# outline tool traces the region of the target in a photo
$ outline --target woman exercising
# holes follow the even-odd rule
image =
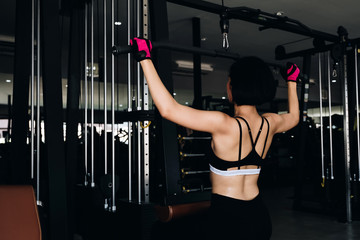
[[[276,90],[275,82],[272,74],[266,63],[255,57],[244,57],[235,62],[230,68],[227,86],[227,92],[229,101],[234,104],[234,117],[218,111],[203,111],[179,104],[166,89],[158,75],[156,70],[151,60],[151,50],[152,46],[150,41],[142,38],[133,38],[131,42],[135,59],[140,62],[149,87],[150,92],[154,102],[162,117],[184,127],[199,131],[207,132],[212,135],[210,163],[210,175],[212,186],[211,206],[207,223],[207,239],[270,239],[272,230],[269,214],[259,195],[259,189],[257,183],[261,167],[265,161],[265,157],[273,139],[274,134],[286,131],[296,126],[299,120],[299,110],[296,86],[299,70],[295,64],[288,64],[287,74],[288,96],[288,113],[283,114],[266,113],[260,116],[255,106],[270,101],[274,98]]]

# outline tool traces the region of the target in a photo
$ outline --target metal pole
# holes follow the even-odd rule
[[[112,55],[112,72],[111,93],[111,111],[112,139],[112,211],[115,212],[116,210],[115,188],[115,141],[114,143],[115,135],[115,91],[115,83],[114,78],[115,80],[114,71],[114,56]],[[111,24],[112,34],[112,46],[114,46],[114,28],[115,24],[114,15],[114,0],[112,0],[111,5],[111,16],[112,20]]]
[[[143,165],[144,171],[144,199],[145,203],[147,203],[151,200],[149,195],[150,191],[149,186],[149,158],[150,160],[149,151],[149,121],[144,121],[145,126],[143,130],[144,146],[143,156],[144,160],[144,167]],[[148,0],[143,0],[143,36],[148,39]],[[148,85],[144,77],[143,82],[143,99],[144,99],[143,103],[143,107],[145,111],[149,110],[149,92]]]
[[[104,0],[103,5],[103,11],[104,19],[103,17],[104,25],[103,24],[104,32],[104,50],[103,48],[104,54],[104,60],[103,58],[104,63],[103,67],[104,69],[104,73],[103,77],[104,81],[104,174],[106,175],[108,174],[107,151],[107,100],[107,18],[107,6],[106,1],[108,0]],[[108,201],[109,200],[105,199],[104,208],[108,210]]]
[[[344,86],[344,119],[343,123],[344,133],[344,142],[345,164],[345,174],[346,196],[346,204],[347,222],[351,222],[352,220],[351,205],[351,194],[350,177],[351,179],[350,170],[350,142],[349,129],[349,125],[348,94],[348,89],[347,68],[347,57],[348,56],[344,55],[343,60],[343,64]]]
[[[333,168],[334,170],[333,163],[333,144],[332,125],[333,127],[332,120],[332,101],[331,82],[331,77],[330,58],[330,52],[328,52],[327,57],[328,67],[327,65],[328,71],[328,99],[329,117],[329,131],[330,157],[330,163],[331,179],[334,179],[334,175]]]
[[[138,202],[140,203],[142,199],[141,178],[142,169],[141,166],[141,138],[142,132],[141,125],[140,121],[137,121],[137,143],[138,141],[137,148],[138,151],[137,156],[138,159],[137,166],[138,187],[137,185],[138,193]],[[140,96],[141,92],[140,87],[141,86],[140,81],[140,63],[137,63],[137,111],[141,110],[141,100]],[[137,32],[137,36],[140,36],[140,0],[137,0],[137,10],[136,14]]]
[[[141,95],[141,90],[140,88],[141,86],[140,81],[141,83],[140,70],[140,63],[137,63],[137,110],[141,110],[141,98],[140,93]],[[141,32],[140,31],[140,23],[141,25],[140,18],[140,6],[141,8],[140,0],[137,0],[137,10],[136,14],[137,32],[137,36],[140,36]]]
[[[128,124],[128,200],[132,202],[132,150],[132,122],[129,121]],[[132,104],[131,100],[132,96],[131,91],[131,55],[132,54],[128,53],[128,86],[128,91],[127,96],[128,94],[128,101],[127,99],[128,105],[128,112],[132,112]],[[128,20],[127,18],[128,24],[128,42],[130,42],[131,34],[131,0],[128,0]]]
[[[358,49],[357,45],[355,45],[354,50],[354,57],[355,65],[354,63],[355,71],[355,76],[356,90],[355,88],[356,94],[356,114],[357,128],[356,126],[357,132],[357,142],[358,160],[358,169],[359,167],[358,178],[360,182],[360,131],[359,126],[360,128],[359,113],[359,95],[358,76]]]
[[[104,81],[104,164],[105,172],[103,173],[107,174],[107,148],[107,30],[106,32],[107,26],[107,20],[106,22],[107,14],[107,9],[106,1],[108,0],[104,0],[103,6],[104,8],[104,37],[104,61],[104,67],[103,65],[104,71],[104,77],[103,75]]]
[[[88,184],[88,150],[88,136],[87,132],[88,116],[88,76],[87,77],[88,71],[88,40],[88,5],[85,1],[84,22],[84,158],[85,174],[84,185],[87,186]]]
[[[36,56],[37,62],[37,114],[36,121],[37,127],[36,125],[37,131],[37,161],[37,205],[42,206],[42,203],[40,199],[40,152],[41,132],[41,128],[40,107],[40,76],[41,78],[40,69],[40,63],[41,59],[40,54],[40,6],[40,0],[38,0],[37,3],[37,54],[37,58]]]
[[[35,2],[36,1],[32,0],[32,31],[31,36],[32,34],[31,51],[31,179],[34,179],[34,134],[35,136],[34,129],[34,122],[35,124],[34,115],[34,88],[35,68],[34,64],[35,50],[35,11]],[[11,132],[7,133],[10,134],[10,133]]]
[[[322,70],[321,66],[322,64],[321,59],[322,53],[319,53],[318,57],[318,61],[319,79],[319,92],[320,110],[320,125],[321,143],[321,160],[322,178],[324,182],[325,177],[324,164],[324,148],[323,143],[324,145],[323,130],[323,117],[322,98]]]
[[[95,187],[94,174],[94,5],[94,1],[92,1],[91,4],[91,187]]]

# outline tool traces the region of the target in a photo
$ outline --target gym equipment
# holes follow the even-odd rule
[[[128,139],[128,197],[129,201],[132,201],[132,175],[131,177],[132,169],[132,134],[131,132],[133,128],[132,122],[128,120],[128,132],[129,130]],[[132,108],[131,87],[131,80],[132,76],[131,65],[131,55],[129,51],[127,58],[128,73],[127,88],[127,98],[128,110],[127,108],[128,113],[132,113]],[[127,19],[128,24],[127,27],[127,31],[128,35],[127,38],[128,42],[130,41],[131,37],[131,7],[130,0],[128,0]]]
[[[87,152],[88,146],[88,136],[87,132],[88,116],[88,53],[88,4],[89,3],[85,2],[84,19],[84,74],[84,94],[83,92],[84,99],[84,123],[83,127],[84,149],[84,165],[85,169],[84,174],[85,172],[84,181],[84,186],[88,186],[88,150]]]
[[[330,153],[329,151],[330,157],[330,165],[331,171],[330,169],[331,175],[331,179],[334,179],[334,173],[333,168],[334,170],[333,157],[333,137],[332,130],[333,132],[332,125],[333,127],[332,120],[332,100],[331,81],[331,76],[330,61],[331,61],[330,57],[330,53],[328,51],[327,58],[327,67],[328,73],[327,71],[328,81],[328,100],[329,118],[329,147]]]
[[[30,132],[31,170],[31,174],[30,176],[33,181],[35,178],[37,204],[40,206],[42,205],[42,201],[40,199],[40,154],[41,132],[40,104],[40,81],[41,73],[40,69],[41,59],[40,51],[41,47],[40,42],[40,1],[32,0],[32,26],[31,35],[32,39],[31,46],[31,71],[30,86],[31,90],[30,103]],[[36,164],[34,163],[36,158]],[[36,168],[36,174],[35,171],[35,166]]]
[[[199,202],[183,204],[175,205],[161,206],[159,205],[155,206],[156,213],[158,218],[161,222],[169,222],[172,220],[180,218],[185,216],[189,216],[201,213],[206,211],[210,206],[210,201],[202,201],[204,202]]]
[[[90,178],[90,185],[91,187],[95,187],[94,165],[94,139],[95,135],[94,120],[94,5],[94,0],[92,0],[90,4],[90,57],[90,63],[91,61],[90,68],[90,99],[91,103],[90,104],[91,120],[90,118],[91,124],[90,123],[91,131],[91,145],[90,149],[91,153],[90,162],[91,160],[90,173],[91,171]]]
[[[111,43],[114,48],[110,65],[108,57],[109,34],[108,1],[103,2],[103,14],[101,11],[101,1],[85,1],[84,28],[84,61],[83,65],[84,83],[83,93],[84,109],[83,135],[84,141],[84,186],[91,186],[85,190],[94,192],[102,186],[98,182],[101,174],[105,173],[105,209],[111,212],[117,211],[117,203],[126,202],[140,208],[150,202],[150,137],[156,137],[158,149],[151,149],[154,154],[154,179],[159,180],[153,186],[155,190],[151,197],[167,206],[175,206],[185,202],[202,201],[209,198],[209,184],[206,180],[208,172],[206,162],[206,151],[202,149],[191,149],[188,143],[211,141],[211,137],[197,135],[177,137],[176,126],[163,120],[155,119],[154,114],[149,111],[148,89],[138,65],[134,63],[128,47],[115,46],[126,42],[115,42],[114,22],[117,4],[123,4],[124,1],[115,2],[111,0]],[[168,42],[167,20],[163,10],[167,7],[156,7],[167,5],[165,0],[152,1],[150,7],[147,1],[135,1],[127,0],[127,28],[128,38],[141,35],[148,39],[148,7],[154,12],[150,15],[153,19],[151,37],[154,41],[154,49],[158,54],[157,65],[170,92],[172,87],[171,78],[167,76],[171,68],[168,53],[172,51],[180,51],[194,54],[233,59],[239,58],[240,54],[223,51],[216,51],[195,47],[178,46]],[[337,36],[313,30],[298,22],[280,15],[275,15],[244,7],[225,11],[227,16],[222,15],[223,25],[223,47],[228,47],[229,18],[247,21],[262,25],[261,30],[268,28],[276,28],[313,37],[315,49],[290,54],[286,53],[285,48],[277,48],[284,58],[291,56],[304,56],[304,54],[325,52],[332,49],[332,55],[339,63],[339,76],[347,75],[349,59],[342,55],[347,52],[341,46],[346,46],[347,50],[353,47],[357,67],[357,42],[343,37],[340,46]],[[33,180],[36,176],[37,188],[40,184],[40,169],[34,170],[40,166],[41,121],[40,116],[40,80],[40,67],[32,61],[31,89],[31,129],[32,161],[31,173]],[[95,69],[97,60],[96,44],[99,39],[94,38],[97,10],[103,18],[104,45],[99,47],[104,51],[104,65],[99,68],[103,70],[104,91],[98,94],[109,95],[107,86],[110,82],[108,74],[111,67],[111,120],[108,117],[108,99],[104,98],[104,109],[96,110]],[[331,100],[330,53],[328,53],[328,72],[330,155],[330,164],[327,168],[326,149],[322,146],[322,179],[327,178],[328,168],[332,180],[339,178],[333,166]],[[346,165],[346,181],[350,178],[350,182],[356,178],[354,167],[354,161],[350,162],[349,149],[349,136],[351,117],[345,111],[344,120],[344,141]],[[124,75],[127,80],[127,111],[121,112],[116,110],[115,100],[116,80]],[[119,131],[118,123],[125,123],[124,127],[127,134],[128,151],[126,159],[115,155],[114,139]],[[202,1],[173,0],[169,1],[219,14],[224,13],[224,8]],[[97,149],[96,132],[95,128],[102,128],[103,123],[104,136],[110,130],[108,124],[111,121],[111,140],[104,137],[104,153]],[[302,85],[302,121],[306,121],[309,90],[309,79]],[[36,27],[34,16],[33,21],[33,45],[32,58],[40,64],[40,37],[35,41],[35,30],[40,30],[40,26]],[[127,53],[127,67],[121,68],[115,74],[115,54]],[[59,183],[60,187],[52,189],[52,200],[56,198],[54,191],[65,198],[66,189]],[[346,202],[349,222],[351,187],[347,182]],[[57,181],[52,178],[51,184],[60,182],[66,174],[61,168]],[[118,199],[117,190],[126,189],[128,193],[123,199]],[[125,163],[127,174],[116,172]],[[356,92],[356,112],[359,116],[358,92]],[[119,181],[117,177],[125,176],[128,181]],[[359,150],[359,132],[357,128],[357,147]],[[40,204],[39,189],[36,190],[37,198]],[[350,106],[348,112],[352,112],[355,108]],[[324,121],[321,128],[326,133]],[[324,65],[320,60],[323,58],[319,56],[319,65]],[[323,84],[324,80],[322,75],[319,83]],[[111,141],[111,152],[106,152],[109,147]],[[33,12],[38,5],[33,4]],[[322,145],[326,143],[323,135]],[[324,40],[332,44],[325,45]],[[349,90],[345,81],[345,90]],[[360,165],[360,156],[356,165]],[[91,138],[87,135],[88,127]],[[358,80],[356,68],[356,85]],[[53,173],[56,165],[51,167]],[[96,2],[100,8],[96,10]],[[348,101],[346,95],[344,102]],[[150,119],[152,123],[149,128]]]
[[[322,55],[323,54],[319,53],[318,58],[319,77],[319,94],[320,112],[320,133],[321,151],[321,163],[322,175],[323,183],[325,180],[324,161],[324,146],[323,125],[323,105],[322,86],[322,67],[321,69],[322,64],[321,59]]]
[[[360,127],[359,114],[359,110],[360,112],[359,105],[359,96],[358,69],[358,47],[359,46],[355,45],[354,50],[354,56],[355,74],[355,81],[356,99],[356,122],[357,126],[356,130],[357,138],[357,143],[358,161],[358,179],[360,182],[360,132],[359,125]]]

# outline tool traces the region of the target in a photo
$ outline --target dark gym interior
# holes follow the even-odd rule
[[[0,5],[0,209],[0,240],[9,229],[5,223],[11,225],[11,231],[29,235],[27,239],[61,240],[154,239],[205,239],[203,233],[211,192],[208,158],[211,136],[172,123],[162,118],[154,105],[142,72],[132,56],[128,40],[139,35],[153,41],[153,61],[165,86],[179,103],[203,110],[218,110],[231,115],[233,110],[227,98],[226,87],[229,65],[242,56],[257,56],[267,62],[277,82],[277,91],[274,101],[258,106],[259,113],[283,113],[287,111],[287,89],[280,73],[287,61],[296,63],[302,69],[298,89],[300,112],[300,122],[295,128],[275,136],[267,156],[269,164],[263,166],[258,185],[272,218],[274,240],[321,239],[351,240],[360,239],[360,189],[359,68],[360,23],[357,19],[360,3],[349,0],[309,1],[155,0],[1,0]],[[38,216],[36,225],[24,219]],[[33,204],[16,207],[28,200]],[[33,232],[42,238],[30,238]]]

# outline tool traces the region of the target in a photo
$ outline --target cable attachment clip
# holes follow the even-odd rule
[[[222,47],[226,50],[230,47],[228,37],[229,29],[229,20],[228,16],[226,12],[222,12],[220,15],[220,27],[223,37],[223,42]]]

